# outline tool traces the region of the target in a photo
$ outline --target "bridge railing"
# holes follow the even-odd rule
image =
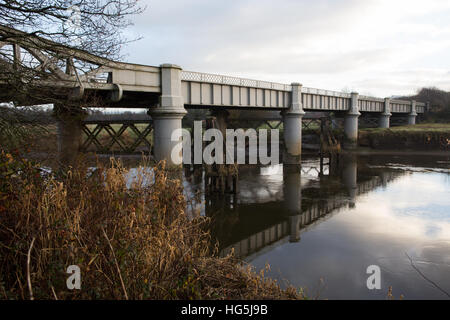
[[[346,98],[350,98],[351,96],[351,94],[347,93],[329,90],[319,89],[306,87],[302,87],[302,93],[317,95],[335,97]]]
[[[290,91],[293,89],[290,85],[272,82],[243,78],[227,76],[215,74],[204,73],[189,71],[181,71],[181,77],[182,81],[186,81],[201,82],[219,84],[240,86],[243,87],[249,87],[265,89],[272,89],[282,91]]]
[[[227,76],[215,74],[187,71],[181,71],[181,77],[182,81],[202,82],[209,83],[231,85],[245,87],[249,87],[265,89],[272,89],[282,91],[292,91],[292,86],[287,84],[257,80],[245,78]],[[336,91],[312,88],[306,87],[302,87],[302,93],[335,97],[350,98],[350,94]]]

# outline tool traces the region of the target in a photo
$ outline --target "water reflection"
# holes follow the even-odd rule
[[[366,157],[347,156],[342,158],[336,168],[328,167],[320,173],[318,160],[304,161],[302,172],[291,171],[281,166],[261,169],[253,168],[241,173],[240,178],[241,193],[231,206],[226,196],[210,200],[205,212],[214,219],[213,235],[218,239],[223,256],[234,250],[235,255],[248,261],[258,269],[262,269],[267,262],[272,266],[269,275],[280,280],[286,279],[295,286],[306,286],[313,296],[320,288],[320,278],[325,282],[320,295],[323,298],[378,298],[386,298],[388,287],[392,286],[396,296],[403,294],[407,298],[449,298],[414,269],[408,257],[412,257],[414,266],[445,291],[450,292],[450,184],[448,163],[446,159]],[[374,263],[382,268],[382,290],[368,290],[366,286],[366,268]],[[429,168],[422,171],[416,168]],[[384,163],[396,163],[391,166]]]
[[[241,177],[241,188],[244,199],[240,199],[239,204],[234,206],[232,212],[240,217],[234,219],[237,225],[232,225],[228,220],[224,231],[221,227],[214,230],[223,250],[221,255],[226,255],[233,249],[236,256],[250,260],[261,254],[260,250],[273,245],[273,243],[296,242],[300,241],[301,234],[329,217],[343,207],[354,208],[357,196],[384,185],[404,173],[400,171],[380,172],[375,176],[363,177],[361,182],[357,184],[357,160],[355,156],[341,158],[340,180],[328,174],[321,175],[316,166],[318,161],[309,161],[305,163],[301,171],[280,165],[275,167],[261,168],[261,175],[248,174]],[[210,201],[206,213],[219,223],[231,214],[226,205],[227,197]],[[245,221],[250,219],[249,224],[255,219],[260,220],[261,230],[251,233]],[[241,224],[247,226],[241,231]],[[265,172],[272,172],[269,177]],[[303,200],[302,191],[306,196]],[[270,223],[276,221],[275,225]]]

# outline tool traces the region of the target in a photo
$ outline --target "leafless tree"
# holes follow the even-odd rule
[[[0,25],[25,32],[27,34],[19,34],[3,29],[0,35],[0,41],[6,41],[16,37],[26,37],[39,36],[59,44],[68,46],[82,50],[98,56],[111,59],[118,58],[121,46],[128,41],[122,34],[123,29],[131,24],[130,17],[142,12],[144,8],[138,4],[138,0],[77,0],[73,1],[57,0],[0,0]]]
[[[88,103],[92,105],[96,98],[82,93],[79,99],[73,99],[83,88],[77,85],[81,77],[85,79],[100,66],[105,65],[121,58],[121,48],[128,42],[137,39],[127,39],[123,34],[124,29],[132,24],[131,16],[144,12],[145,8],[136,0],[0,0],[0,103],[8,103],[18,106],[41,104],[52,104],[72,110],[79,110]],[[4,129],[11,121],[11,113],[8,118],[2,117],[3,112],[0,116],[0,126]],[[88,80],[94,83],[98,81],[107,81],[107,79],[101,79],[102,75],[96,74]],[[54,88],[48,83],[68,83],[66,87]]]
[[[402,99],[414,100],[426,103],[429,102],[431,110],[424,115],[425,119],[433,121],[442,122],[446,122],[450,121],[450,92],[442,90],[438,88],[434,87],[429,87],[425,88],[418,90],[416,95],[404,97]]]

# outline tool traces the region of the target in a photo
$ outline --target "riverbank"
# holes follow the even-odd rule
[[[394,150],[417,151],[450,151],[450,124],[444,123],[425,123],[421,124],[395,127],[385,129],[381,128],[374,128],[360,129],[358,140],[359,147],[364,147],[376,150]]]
[[[128,172],[118,161],[113,161],[107,166],[99,162],[94,171],[82,163],[69,170],[51,173],[43,171],[39,165],[21,158],[18,154],[0,152],[0,214],[2,218],[0,229],[0,299],[302,299],[302,294],[296,288],[281,289],[277,282],[264,277],[264,273],[257,273],[232,255],[222,258],[218,256],[216,247],[211,242],[208,230],[209,219],[201,216],[189,217],[185,214],[186,202],[180,180],[172,177],[162,163],[153,168],[144,163],[137,170],[132,183],[124,177]],[[69,266],[80,272],[80,288],[76,287],[76,279],[66,272]],[[68,282],[76,288],[68,288]]]

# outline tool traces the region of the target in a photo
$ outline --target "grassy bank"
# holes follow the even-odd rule
[[[303,297],[294,287],[283,291],[277,283],[264,277],[264,273],[257,273],[231,256],[220,258],[211,243],[208,228],[209,219],[204,217],[188,218],[185,213],[186,203],[180,181],[170,177],[162,162],[157,167],[141,166],[131,186],[125,177],[127,171],[120,163],[113,161],[107,167],[99,163],[95,171],[90,170],[81,163],[73,169],[50,174],[41,171],[39,166],[21,158],[16,154],[0,152],[0,298],[5,299],[298,299]],[[69,276],[66,272],[69,265],[77,265],[81,272],[81,290],[69,290],[65,282]]]
[[[394,127],[388,129],[376,128],[361,129],[359,132],[359,145],[365,147],[370,147],[376,149],[399,149],[397,148],[415,150],[441,150],[446,151],[450,150],[450,123],[424,123],[422,124]]]

